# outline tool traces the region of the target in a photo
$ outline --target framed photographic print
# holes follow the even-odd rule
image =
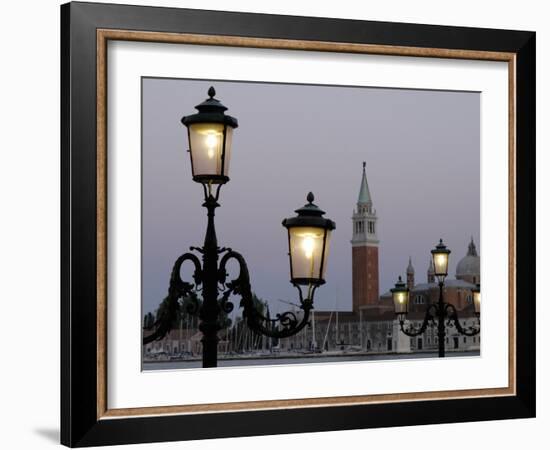
[[[70,447],[531,417],[535,415],[535,33],[527,32],[71,2],[61,7],[62,110],[62,380],[61,442]]]

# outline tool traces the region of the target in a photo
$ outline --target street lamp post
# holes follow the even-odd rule
[[[229,181],[228,177],[233,131],[238,125],[237,119],[225,114],[227,108],[215,98],[215,91],[212,86],[208,91],[209,98],[197,106],[198,113],[182,118],[182,123],[187,127],[193,180],[203,186],[204,206],[207,210],[207,226],[203,247],[189,247],[201,256],[203,261],[194,253],[189,252],[182,255],[175,261],[170,279],[166,306],[154,324],[154,332],[142,339],[144,344],[163,338],[170,330],[182,298],[192,298],[191,302],[187,304],[187,312],[200,318],[199,329],[202,333],[203,367],[217,367],[218,332],[223,328],[222,321],[224,314],[230,313],[235,308],[229,297],[236,295],[241,298],[240,305],[243,309],[243,317],[250,329],[259,334],[271,337],[282,338],[297,334],[308,324],[316,289],[324,283],[331,233],[335,228],[335,222],[323,217],[324,212],[313,203],[314,197],[311,191],[307,196],[308,203],[295,211],[298,215],[283,220],[282,224],[287,229],[290,267],[290,282],[298,289],[302,318],[291,311],[278,314],[273,318],[260,312],[254,303],[247,264],[243,256],[232,249],[218,246],[214,219],[219,197],[221,186]],[[184,262],[190,262],[194,266],[193,283],[183,281],[179,272]],[[228,281],[227,265],[230,260],[236,261],[239,268],[238,277]],[[192,293],[200,289],[202,293],[202,305]]]
[[[438,340],[438,353],[439,357],[445,357],[445,348],[446,326],[454,326],[459,334],[467,336],[474,336],[480,333],[480,325],[478,328],[470,327],[466,329],[461,326],[455,306],[450,303],[444,303],[444,282],[448,272],[448,262],[451,251],[444,245],[441,239],[439,244],[431,251],[434,265],[435,276],[438,280],[439,293],[438,302],[429,304],[426,310],[424,318],[420,327],[416,328],[412,325],[405,326],[405,320],[408,312],[409,298],[409,290],[402,281],[400,276],[394,288],[391,289],[395,312],[399,322],[401,331],[406,335],[411,337],[415,337],[424,333],[428,326],[434,326],[437,320]],[[481,298],[479,283],[472,291],[474,302],[474,311],[479,323]]]

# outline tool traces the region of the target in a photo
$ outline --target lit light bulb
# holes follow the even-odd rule
[[[215,147],[217,146],[218,140],[217,136],[213,133],[208,133],[205,141],[207,148],[207,154],[210,159],[214,158],[215,152]]]
[[[307,259],[311,259],[313,255],[313,253],[315,246],[315,241],[312,236],[305,236],[302,241],[302,249],[304,250],[305,256]]]
[[[401,305],[404,301],[404,296],[401,292],[399,295],[398,293],[398,300]]]
[[[436,256],[436,260],[435,262],[436,266],[440,271],[444,269],[446,261],[446,256],[444,255],[438,255]]]

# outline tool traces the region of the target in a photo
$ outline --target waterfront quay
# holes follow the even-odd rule
[[[247,356],[230,356],[220,357],[218,361],[218,367],[256,366],[277,365],[324,363],[352,362],[371,361],[384,361],[410,359],[419,359],[438,358],[437,352],[419,352],[403,354],[388,353],[384,354],[370,354],[357,352],[357,353],[328,354],[322,353],[301,354],[289,355],[290,354],[271,356],[272,355],[258,357],[253,355]],[[197,368],[203,367],[200,359],[195,358],[192,359],[144,361],[142,367],[143,371],[156,370],[173,370]],[[448,352],[447,357],[476,357],[480,356],[480,351],[456,351],[458,352]]]

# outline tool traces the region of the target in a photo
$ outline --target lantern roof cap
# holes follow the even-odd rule
[[[216,92],[213,86],[211,86],[208,91],[209,98],[205,100],[201,103],[194,107],[200,112],[207,112],[226,111],[228,108],[219,101],[218,99],[214,98]]]
[[[440,253],[445,253],[450,254],[451,252],[446,246],[443,242],[443,241],[444,240],[440,239],[438,244],[436,245],[435,249],[431,250],[432,255],[433,254]]]
[[[330,219],[322,217],[326,213],[313,203],[315,198],[312,192],[309,192],[306,198],[308,203],[301,207],[295,210],[297,216],[291,218],[283,219],[282,225],[288,228],[295,226],[308,226],[322,228],[330,230],[335,229],[335,223]]]
[[[403,281],[401,276],[399,276],[394,288],[392,288],[391,287],[390,292],[401,292],[408,291],[408,289]]]
[[[306,197],[308,203],[294,211],[300,215],[307,216],[322,216],[326,212],[322,210],[317,206],[313,203],[314,199],[314,194],[311,192],[309,192]]]
[[[187,126],[196,123],[219,123],[226,124],[234,128],[238,128],[238,122],[236,118],[225,114],[225,112],[228,108],[215,98],[216,92],[212,85],[208,90],[208,98],[194,107],[198,110],[198,113],[183,117],[181,120],[183,124]]]

